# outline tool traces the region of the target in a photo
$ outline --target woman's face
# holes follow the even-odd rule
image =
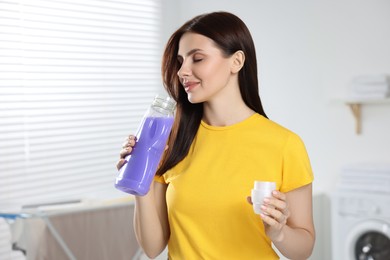
[[[181,66],[177,74],[188,96],[188,100],[192,103],[208,102],[222,95],[232,83],[231,77],[232,58],[224,56],[222,52],[211,39],[202,35],[194,33],[185,33],[181,38],[179,43],[178,58]]]

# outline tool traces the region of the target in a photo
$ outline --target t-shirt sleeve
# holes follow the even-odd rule
[[[163,175],[159,176],[160,175],[155,175],[154,177],[154,181],[161,183],[166,184],[166,183],[165,179]]]
[[[299,136],[292,133],[288,138],[285,147],[283,155],[282,178],[282,184],[280,188],[281,192],[287,192],[303,186],[308,184],[312,182],[314,178],[310,162],[307,151],[303,142]]]

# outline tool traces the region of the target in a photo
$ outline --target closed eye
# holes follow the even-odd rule
[[[200,62],[204,59],[204,55],[203,55],[196,53],[195,53],[192,58],[193,62],[195,63]]]

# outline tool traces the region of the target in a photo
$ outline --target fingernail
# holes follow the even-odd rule
[[[264,202],[267,203],[271,202],[270,201],[270,199],[268,198],[264,198]]]
[[[278,190],[277,192],[276,190],[272,192],[272,194],[277,195],[278,194]]]

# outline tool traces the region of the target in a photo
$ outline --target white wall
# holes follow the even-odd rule
[[[164,16],[166,20],[163,31],[165,40],[182,23],[200,13],[222,10],[233,12],[243,19],[251,31],[257,48],[259,67],[260,90],[265,109],[269,117],[299,134],[305,140],[315,174],[314,192],[330,192],[333,188],[341,168],[344,164],[362,161],[371,162],[390,162],[390,104],[364,106],[362,118],[363,127],[361,136],[354,133],[355,121],[348,107],[338,100],[345,95],[348,83],[354,77],[360,75],[376,75],[382,73],[390,74],[390,1],[384,0],[360,1],[352,0],[334,1],[318,1],[300,0],[290,1],[246,0],[234,1],[216,0],[212,1],[200,0],[195,1],[185,0],[165,0]]]

